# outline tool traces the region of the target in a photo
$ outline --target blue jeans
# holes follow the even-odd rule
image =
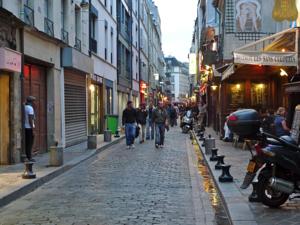
[[[154,139],[154,124],[151,119],[148,119],[147,123],[146,134],[146,139]]]
[[[165,133],[165,124],[163,123],[156,123],[155,126],[155,144],[162,145],[164,145]]]
[[[135,137],[136,133],[136,125],[133,123],[126,123],[125,126],[125,131],[126,141],[126,145],[129,146],[133,144],[134,144]]]

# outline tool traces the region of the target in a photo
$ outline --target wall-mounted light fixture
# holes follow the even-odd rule
[[[216,84],[212,84],[211,87],[213,91],[216,91],[218,87]]]
[[[283,76],[288,76],[288,75],[286,71],[284,69],[280,68],[280,76],[285,77]]]

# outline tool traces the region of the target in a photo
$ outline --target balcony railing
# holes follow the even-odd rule
[[[81,51],[81,40],[76,37],[75,38],[75,43],[74,48],[75,48],[80,51]]]
[[[29,25],[32,26],[34,26],[34,10],[32,9],[26,5],[24,5],[24,22]]]
[[[97,41],[95,39],[91,38],[90,40],[90,44],[91,48],[90,50],[95,53],[97,53]]]
[[[69,43],[69,39],[68,32],[66,30],[62,29],[61,30],[61,38],[64,43],[68,44]]]
[[[49,34],[48,35],[53,37],[54,35],[54,30],[53,21],[52,21],[49,19],[45,17],[44,20],[44,29],[45,33]]]

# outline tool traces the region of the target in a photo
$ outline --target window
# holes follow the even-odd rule
[[[80,8],[76,6],[75,7],[75,34],[78,39],[80,36],[81,21],[80,14]]]
[[[260,108],[265,107],[267,106],[268,94],[268,85],[264,83],[252,83],[251,86],[251,106],[254,107],[258,107]]]
[[[108,42],[108,23],[105,19],[105,50],[104,54],[105,60],[107,60],[107,56]]]
[[[61,25],[63,30],[66,26],[65,21],[65,10],[66,12],[65,7],[65,0],[61,0]]]
[[[111,29],[111,39],[110,37],[111,41],[111,44],[110,42],[111,46],[111,60],[110,58],[112,65],[113,63],[113,59],[114,45],[114,31],[112,26]]]
[[[106,8],[107,5],[107,0],[104,0],[104,4]]]
[[[34,0],[26,0],[25,3],[25,5],[31,8],[32,9],[34,9]]]
[[[107,101],[106,99],[107,107],[106,105],[107,113],[108,114],[113,114],[113,89],[109,87],[106,87],[106,93]]]
[[[110,3],[110,12],[112,16],[113,14],[113,1],[115,0],[111,0]]]
[[[245,85],[242,81],[241,83],[230,84],[228,85],[227,94],[229,105],[232,107],[238,108],[240,107],[244,107],[245,101]]]
[[[52,1],[50,0],[44,0],[44,14],[46,18],[51,19],[52,19]]]
[[[91,38],[96,39],[96,26],[97,18],[95,16],[91,16]]]

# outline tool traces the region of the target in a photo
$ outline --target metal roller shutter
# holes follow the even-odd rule
[[[84,75],[80,74],[79,75],[73,72],[66,71],[65,74],[65,128],[66,142],[66,146],[71,146],[82,142],[87,140],[87,126],[86,103],[86,80]]]

